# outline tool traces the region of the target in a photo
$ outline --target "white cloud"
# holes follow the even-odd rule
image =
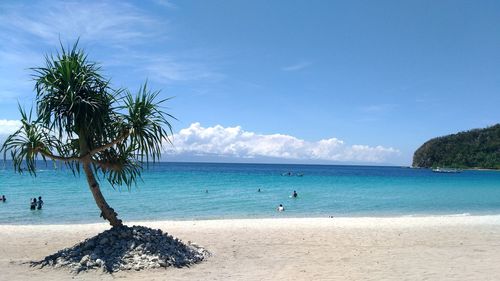
[[[391,157],[399,155],[399,150],[390,147],[361,145],[347,145],[341,140],[333,138],[316,141],[306,141],[290,135],[274,134],[265,135],[243,130],[240,126],[232,127],[225,127],[218,125],[211,127],[202,127],[200,123],[193,123],[187,128],[181,130],[173,136],[173,146],[165,145],[165,153],[171,155],[204,156],[220,156],[227,157],[250,158],[268,157],[286,159],[315,161],[313,160],[347,162],[364,162],[381,163],[386,161]]]
[[[128,47],[164,37],[162,31],[168,25],[164,22],[160,22],[132,5],[120,2],[96,1],[77,2],[73,1],[37,1],[29,4],[22,2],[0,2],[0,62],[0,103],[11,103],[32,93],[33,88],[30,67],[42,66],[44,59],[44,54],[58,48],[59,40],[65,45],[80,37],[82,42],[81,46],[89,46],[93,49],[97,48],[113,53],[118,53],[117,49],[123,51],[124,47]],[[91,57],[95,57],[96,52],[92,51]]]
[[[304,61],[291,65],[283,67],[282,68],[283,71],[298,71],[303,69],[311,65],[312,63],[307,61]]]
[[[18,120],[12,120],[0,119],[0,135],[9,135],[13,133],[21,127],[22,123]]]
[[[128,76],[138,72],[137,78],[142,80],[148,78],[153,81],[163,83],[193,81],[219,81],[224,75],[217,73],[211,65],[215,63],[206,59],[206,54],[196,49],[191,55],[174,53],[168,49],[172,25],[169,18],[153,13],[134,2],[114,1],[62,1],[44,0],[27,4],[23,2],[0,2],[0,62],[0,104],[13,103],[19,100],[29,102],[28,96],[34,91],[30,68],[44,65],[44,54],[53,52],[59,48],[59,39],[64,45],[71,44],[79,37],[81,46],[88,51],[90,60],[102,62],[105,76],[112,74],[112,78],[120,75],[126,68]],[[169,0],[159,0],[154,3],[164,7],[175,8]],[[112,80],[121,84],[120,80]],[[190,49],[181,51],[187,53]]]
[[[318,141],[307,141],[289,135],[279,134],[259,134],[243,130],[240,126],[232,127],[225,127],[218,125],[211,127],[202,127],[200,123],[193,123],[187,128],[181,130],[173,136],[173,145],[165,144],[165,153],[169,155],[190,156],[213,156],[243,158],[253,158],[266,157],[292,160],[349,162],[380,163],[386,162],[389,158],[399,155],[399,150],[390,147],[361,145],[348,145],[343,141],[336,138],[323,139]],[[12,120],[0,119],[0,145],[9,134],[14,133],[21,125],[20,120]]]
[[[178,7],[169,0],[154,0],[153,2],[160,6],[162,6],[166,8],[173,9],[173,8],[177,8]]]
[[[77,2],[73,1],[41,1],[28,5],[20,3],[16,5],[2,5],[2,10],[0,22],[0,26],[5,29],[18,32],[18,34],[26,34],[42,40],[46,43],[52,45],[60,39],[73,40],[79,36],[88,40],[111,43],[129,42],[143,38],[156,36],[159,34],[151,34],[151,30],[162,27],[158,22],[147,16],[134,6],[122,2],[94,1]],[[149,32],[141,32],[145,28]]]
[[[218,81],[226,76],[213,70],[202,60],[185,59],[185,60],[174,58],[170,56],[163,56],[149,57],[145,56],[140,59],[145,63],[140,67],[138,69],[148,74],[151,79],[157,82],[163,83],[185,81],[195,81],[197,80]]]

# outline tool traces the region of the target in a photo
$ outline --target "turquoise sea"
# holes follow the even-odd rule
[[[500,214],[500,171],[466,171],[454,174],[434,173],[430,170],[399,167],[317,165],[231,164],[199,163],[157,163],[143,173],[143,181],[129,191],[125,188],[114,190],[106,183],[102,184],[103,192],[108,201],[124,221],[151,220],[189,220],[229,218],[363,216],[403,216]],[[8,198],[6,203],[0,203],[0,224],[33,224],[88,223],[101,221],[98,210],[86,183],[84,175],[74,177],[70,171],[40,164],[37,177],[15,174],[9,162],[0,165],[0,195],[4,194]],[[42,196],[45,203],[43,210],[30,211],[29,206],[30,198]],[[276,212],[276,207],[282,203],[287,211],[280,213]],[[299,193],[297,198],[289,197],[295,189]],[[292,176],[282,175],[291,172]]]

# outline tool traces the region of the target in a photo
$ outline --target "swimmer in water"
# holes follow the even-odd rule
[[[277,211],[281,212],[285,211],[285,209],[283,205],[281,204],[280,204],[277,209]]]
[[[294,190],[292,196],[293,198],[297,198],[298,196],[297,192]]]

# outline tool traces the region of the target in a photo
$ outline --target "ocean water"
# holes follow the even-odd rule
[[[126,188],[114,189],[103,181],[101,187],[106,199],[124,221],[151,220],[188,220],[234,218],[306,217],[404,216],[500,214],[500,172],[490,171],[466,171],[455,174],[434,173],[430,170],[395,167],[316,165],[226,164],[202,163],[157,163],[142,174],[144,180],[130,190]],[[0,195],[5,194],[8,202],[0,204],[0,224],[21,224],[86,223],[102,221],[83,174],[76,178],[70,171],[40,164],[37,177],[15,174],[9,162],[0,166]],[[29,206],[30,198],[42,196],[45,203],[43,210],[30,211]],[[282,203],[287,211],[278,214],[276,207]],[[299,193],[298,199],[290,196],[295,189]],[[281,174],[292,172],[292,177]]]

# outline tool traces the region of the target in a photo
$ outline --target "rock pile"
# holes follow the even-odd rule
[[[152,268],[166,268],[170,266],[179,267],[189,266],[202,261],[205,257],[209,255],[209,252],[193,243],[184,244],[178,239],[161,231],[141,226],[123,227],[114,227],[82,242],[72,247],[61,250],[56,253],[46,257],[42,261],[32,262],[32,266],[43,266],[66,267],[77,273],[85,270],[100,269],[107,272],[116,272],[122,270],[140,270]]]

